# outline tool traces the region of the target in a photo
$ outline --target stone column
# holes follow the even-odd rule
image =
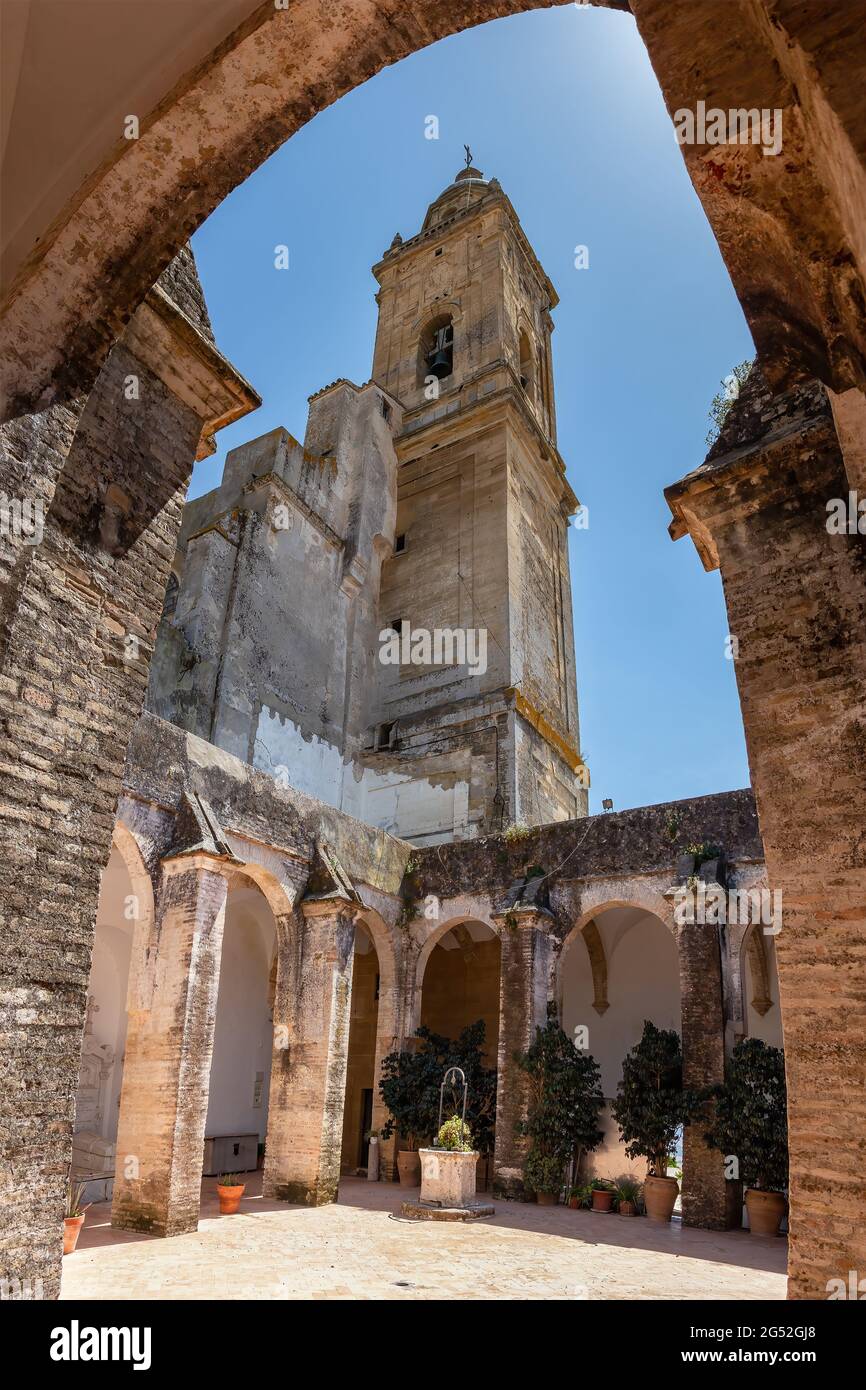
[[[131,998],[136,1007],[130,1008],[121,1097],[112,1216],[113,1226],[172,1236],[198,1229],[205,1131],[228,879],[221,862],[203,853],[164,860],[154,947],[144,965],[146,978],[132,981]]]
[[[317,1206],[336,1200],[340,1170],[357,904],[339,896],[305,899],[293,920],[293,929],[280,935],[274,1023],[274,1038],[263,1190],[266,1197]]]
[[[258,400],[168,294],[156,287],[136,312],[108,357],[86,401],[81,397],[9,418],[0,428],[0,725],[4,745],[0,827],[5,867],[0,889],[3,949],[0,961],[0,1043],[7,1096],[25,1098],[4,1121],[0,1277],[55,1298],[60,1288],[62,1222],[100,877],[108,860],[127,743],[144,699],[151,649],[177,539],[187,482],[202,438]],[[196,284],[191,257],[174,263],[173,285]]]
[[[720,948],[717,926],[694,923],[677,927],[681,998],[683,1073],[683,1086],[699,1090],[724,1081],[724,1024]],[[723,1230],[729,1226],[723,1157],[704,1142],[703,1135],[706,1125],[700,1121],[685,1128],[683,1146],[682,1214],[684,1225]]]
[[[863,1155],[863,1078],[866,1073],[866,969],[863,956],[866,903],[866,536],[828,527],[828,503],[847,501],[850,484],[825,391],[812,382],[774,398],[750,378],[718,445],[703,468],[668,490],[676,535],[690,530],[707,569],[721,568],[731,633],[739,642],[735,665],[769,883],[782,893],[782,927],[776,941],[788,1089],[790,1169],[790,1297],[825,1298],[828,1280],[866,1269],[866,1228],[860,1216],[866,1199],[866,1167]]]
[[[525,1051],[534,1038],[536,1028],[546,1023],[551,954],[546,915],[536,909],[518,909],[492,918],[499,931],[501,950],[496,1132],[493,1171],[493,1190],[496,1195],[519,1198],[523,1196],[523,1168],[529,1145],[528,1139],[519,1133],[519,1123],[526,1118],[528,1101],[528,1078],[515,1061],[515,1054]]]

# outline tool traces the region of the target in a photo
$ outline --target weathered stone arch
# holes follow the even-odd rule
[[[411,1017],[415,1020],[412,1032],[417,1024],[417,1018],[420,1014],[420,1004],[425,970],[433,950],[447,933],[456,927],[463,926],[472,921],[476,922],[488,928],[496,937],[501,939],[501,931],[499,925],[486,915],[471,912],[452,915],[442,921],[437,921],[436,926],[425,938],[419,949],[415,970]]]
[[[284,9],[267,0],[141,118],[139,139],[119,138],[41,236],[15,276],[8,298],[4,350],[13,412],[33,406],[50,384],[41,404],[88,390],[112,341],[178,249],[225,196],[312,116],[385,66],[467,26],[547,5],[548,0],[463,0],[440,6],[405,0],[384,7],[365,0],[337,10],[325,0],[296,0]],[[854,288],[848,266],[835,264],[829,247],[846,244],[863,188],[863,172],[854,152],[855,112],[806,123],[804,117],[827,106],[828,97],[795,44],[776,43],[762,6],[739,5],[732,17],[742,52],[748,52],[751,100],[761,107],[785,110],[799,159],[776,171],[766,159],[747,201],[743,196],[740,151],[716,149],[708,166],[701,146],[683,146],[684,158],[725,256],[759,348],[783,367],[793,358],[838,390],[863,382],[864,329],[857,324],[862,287]],[[712,89],[720,106],[740,106],[743,69],[724,67],[713,24],[692,4],[677,5],[674,27],[669,0],[630,0],[670,111],[691,107]],[[832,101],[843,104],[838,84],[828,90]],[[626,9],[622,0],[608,0],[608,8]],[[792,256],[799,240],[803,255]]]
[[[609,1004],[607,996],[608,974],[605,952],[595,919],[610,908],[627,908],[638,909],[658,918],[677,941],[672,905],[651,882],[630,881],[627,896],[611,896],[611,882],[606,879],[603,884],[595,885],[588,883],[581,886],[580,906],[581,910],[578,919],[566,934],[552,963],[554,974],[552,993],[561,1012],[563,983],[561,970],[567,954],[578,935],[583,939],[591,967],[595,997],[594,1008],[602,1014]]]
[[[140,843],[134,831],[119,818],[114,825],[112,844],[121,856],[129,876],[135,900],[135,914],[126,1003],[127,1011],[146,1007],[146,963],[155,921],[155,907],[153,883]]]

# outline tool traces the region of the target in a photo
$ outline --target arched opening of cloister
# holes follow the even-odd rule
[[[470,919],[442,928],[427,951],[419,975],[421,994],[419,1023],[437,1034],[456,1040],[464,1029],[480,1020],[484,1025],[484,1058],[486,1066],[495,1068],[497,1060],[500,1002],[500,943],[496,932],[484,922]]]
[[[341,1171],[347,1175],[367,1170],[370,1134],[375,1127],[373,1121],[376,1097],[377,1038],[381,976],[378,954],[372,934],[362,921],[356,924],[353,966],[341,1159]]]
[[[71,1179],[85,1184],[84,1201],[109,1200],[113,1185],[131,978],[136,953],[141,951],[153,917],[152,887],[137,842],[121,822],[116,825],[109,861],[101,877],[88,989],[87,1013],[75,1105]]]
[[[586,1157],[588,1174],[612,1178],[633,1170],[643,1175],[643,1160],[628,1160],[610,1110],[622,1073],[623,1058],[641,1037],[645,1020],[660,1028],[682,1032],[680,976],[677,947],[674,935],[658,916],[638,905],[616,904],[597,911],[567,938],[559,967],[559,992],[563,1030],[578,1046],[585,1045],[600,1067],[605,1106],[599,1125],[605,1135],[600,1147]]]
[[[260,1166],[267,1134],[269,1088],[273,1042],[273,1014],[276,979],[276,930],[273,912],[263,892],[252,879],[237,873],[230,881],[226,901],[205,1134],[203,1172],[206,1177],[226,1173],[251,1173]]]

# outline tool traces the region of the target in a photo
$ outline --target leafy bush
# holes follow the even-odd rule
[[[439,1147],[451,1151],[469,1152],[473,1150],[473,1145],[471,1133],[460,1116],[454,1115],[441,1126],[437,1135]]]
[[[561,1156],[544,1154],[535,1144],[530,1150],[524,1165],[524,1185],[533,1192],[558,1195],[562,1185],[564,1161]]]
[[[529,1080],[528,1118],[520,1126],[521,1133],[528,1135],[532,1140],[524,1169],[524,1185],[536,1192],[557,1194],[561,1188],[566,1162],[582,1150],[593,1150],[604,1137],[598,1126],[598,1114],[604,1103],[598,1066],[591,1055],[578,1051],[552,1015],[544,1028],[537,1028],[535,1040],[526,1052],[516,1058]]]
[[[708,413],[710,428],[706,436],[706,444],[711,447],[718,438],[730,408],[738,397],[740,389],[747,379],[755,358],[745,360],[734,367],[728,377],[720,383],[723,389],[713,396]]]
[[[665,1177],[679,1127],[695,1119],[702,1106],[701,1096],[682,1087],[682,1057],[679,1036],[674,1030],[659,1030],[649,1021],[645,1021],[641,1039],[624,1058],[622,1076],[611,1109],[624,1141],[627,1156],[632,1159],[645,1156],[649,1161],[651,1175]]]
[[[459,1066],[465,1074],[468,1089],[466,1123],[475,1138],[475,1148],[486,1154],[493,1148],[496,1099],[496,1070],[484,1066],[483,1050],[486,1029],[481,1019],[462,1031],[456,1041],[437,1034],[422,1026],[414,1034],[421,1041],[418,1049],[393,1052],[383,1059],[380,1094],[390,1116],[382,1129],[382,1138],[387,1139],[397,1131],[412,1149],[430,1141],[438,1126],[440,1087],[448,1067]],[[462,1095],[446,1092],[445,1100],[462,1107]]]
[[[747,1038],[736,1045],[728,1064],[726,1082],[712,1090],[716,1106],[711,1129],[705,1134],[706,1142],[726,1155],[737,1156],[740,1176],[747,1186],[767,1191],[786,1190],[788,1180],[788,1154],[786,1088],[783,1051],[754,1038]]]

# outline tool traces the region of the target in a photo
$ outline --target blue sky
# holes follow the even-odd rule
[[[725,656],[726,618],[719,574],[705,574],[689,539],[671,543],[663,488],[703,461],[709,401],[733,365],[754,354],[751,337],[700,203],[692,189],[649,61],[630,15],[569,5],[498,20],[446,40],[384,71],[315,118],[226,200],[194,237],[193,244],[219,346],[264,397],[262,410],[221,433],[219,454],[195,466],[191,497],[218,484],[226,449],[281,424],[303,438],[309,394],[341,375],[360,382],[370,375],[376,312],[371,269],[398,230],[407,238],[418,230],[427,206],[455,176],[467,141],[482,172],[499,178],[560,297],[553,341],[559,444],[573,488],[589,509],[590,528],[570,533],[582,748],[592,773],[591,810],[611,796],[617,809],[746,786],[749,778],[733,665]],[[274,246],[290,247],[290,270],[274,270]],[[574,269],[574,247],[589,247],[589,270]],[[425,116],[439,118],[439,140],[425,139]]]

